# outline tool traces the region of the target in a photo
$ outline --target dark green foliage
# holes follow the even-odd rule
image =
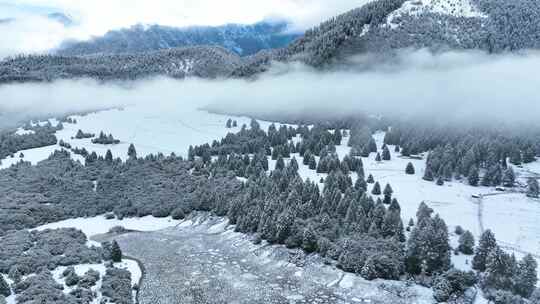
[[[381,187],[379,183],[380,182],[375,182],[375,183],[372,189],[371,193],[374,195],[381,195]]]
[[[182,208],[175,208],[171,213],[171,217],[176,220],[180,220],[185,218],[185,214]]]
[[[130,144],[129,149],[128,147],[128,152],[127,152],[130,159],[136,159],[137,157],[137,155],[135,147],[133,144]]]
[[[383,192],[384,196],[383,203],[387,204],[388,206],[392,202],[392,198],[393,190],[390,185],[391,184],[386,184],[386,185]]]
[[[113,241],[111,247],[111,259],[112,261],[117,263],[122,261],[122,252],[120,248],[120,247],[116,241]]]
[[[92,143],[97,144],[108,145],[119,144],[120,142],[120,140],[114,139],[114,138],[111,133],[108,136],[102,131],[99,136],[98,138],[92,139]]]
[[[383,150],[382,157],[383,160],[387,161],[391,160],[391,154],[387,146],[385,146]]]
[[[494,235],[490,230],[486,230],[481,236],[477,247],[475,251],[475,255],[472,262],[472,268],[476,270],[481,272],[485,271],[487,258],[490,252],[498,247],[496,239]]]
[[[525,298],[529,298],[535,290],[538,280],[537,271],[538,265],[536,261],[532,255],[528,254],[518,263],[516,274],[516,277],[514,281],[514,292],[519,295]]]
[[[407,244],[407,271],[412,274],[419,274],[423,272],[430,274],[443,272],[449,269],[450,265],[450,247],[448,243],[449,240],[447,227],[445,223],[439,216],[431,217],[430,212],[426,214],[427,208],[421,205],[417,214],[418,223],[413,229]]]
[[[9,286],[8,284],[2,275],[0,275],[0,295],[7,297],[11,295],[11,291]]]
[[[131,273],[125,269],[121,269],[109,267],[106,271],[106,273],[103,278],[102,287],[101,289],[103,296],[109,298],[111,302],[122,304],[132,304],[133,302],[131,280]]]
[[[36,148],[53,145],[57,144],[57,139],[54,133],[64,127],[60,123],[57,127],[53,127],[49,124],[42,126],[37,126],[33,127],[29,125],[25,126],[25,130],[33,131],[34,132],[21,135],[6,131],[0,131],[0,159],[5,158],[13,154],[18,151]]]
[[[76,134],[75,137],[77,139],[93,138],[96,135],[92,133],[86,133],[79,129]]]
[[[452,268],[435,279],[435,282],[433,286],[434,294],[434,298],[439,302],[444,302],[448,301],[452,297],[458,297],[462,295],[469,288],[475,285],[477,282],[476,276],[474,272],[466,272],[462,271]]]
[[[434,178],[433,173],[431,167],[431,166],[427,165],[424,174],[423,179],[427,181],[434,181]]]
[[[406,170],[405,168],[405,173],[409,175],[414,175],[415,173],[415,169],[412,163],[410,161],[407,165]]]
[[[474,252],[474,247],[475,243],[473,234],[469,231],[468,230],[459,236],[459,244],[458,248],[461,253],[468,255],[472,255]]]
[[[366,181],[368,184],[372,184],[375,183],[374,176],[373,178],[372,174],[369,174],[369,175]]]

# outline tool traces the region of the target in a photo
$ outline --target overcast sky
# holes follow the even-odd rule
[[[176,26],[197,25],[218,25],[226,23],[253,23],[267,18],[276,17],[286,18],[292,21],[295,29],[304,29],[319,23],[323,20],[362,5],[370,0],[226,0],[0,0],[0,11],[8,12],[7,7],[11,7],[11,11],[16,10],[20,11],[41,11],[49,9],[61,11],[70,14],[78,19],[87,34],[101,35],[108,30],[128,26],[139,23],[159,24]]]
[[[8,23],[0,23],[0,58],[23,53],[45,53],[57,47],[67,39],[86,40],[93,36],[100,36],[110,30],[128,27],[137,24],[157,24],[181,27],[195,25],[219,25],[231,23],[251,24],[262,20],[285,19],[291,23],[290,31],[301,32],[331,17],[363,5],[372,0],[0,0],[0,19],[10,18],[16,20]],[[45,17],[48,13],[60,12],[72,17],[76,23],[76,26],[66,27]]]

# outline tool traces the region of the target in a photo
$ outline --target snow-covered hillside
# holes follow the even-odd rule
[[[487,18],[488,16],[480,11],[470,0],[408,0],[401,7],[390,14],[387,19],[387,25],[393,27],[399,26],[394,21],[398,18],[406,14],[410,15],[417,16],[423,13],[433,13],[452,16],[454,17],[477,18]]]

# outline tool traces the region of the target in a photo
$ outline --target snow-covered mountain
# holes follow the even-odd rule
[[[299,61],[318,68],[324,68],[357,54],[376,54],[384,59],[401,49],[414,49],[427,48],[434,51],[455,50],[481,50],[491,53],[498,53],[540,48],[540,1],[526,0],[377,0],[329,20],[310,30],[284,48],[267,49],[276,46],[274,38],[280,43],[284,43],[282,34],[285,25],[258,24],[250,27],[232,26],[221,28],[194,28],[184,31],[155,26],[148,28],[136,27],[129,30],[113,32],[93,42],[74,44],[51,56],[27,56],[0,62],[0,82],[21,81],[38,81],[74,77],[91,77],[101,79],[132,79],[160,74],[178,77],[193,75],[208,77],[222,76],[247,77],[266,71],[272,62],[286,62]],[[186,62],[191,60],[209,62],[192,69],[190,73],[171,73],[169,68],[175,66],[178,56],[188,56],[181,60]],[[204,51],[195,54],[192,48],[174,50],[169,52],[144,51],[181,45],[196,45],[219,44],[222,48],[200,46],[195,49]],[[130,55],[118,54],[122,50],[139,53]],[[95,54],[83,59],[72,55]],[[130,68],[117,64],[127,60]],[[160,62],[159,66],[148,66],[148,62]],[[259,49],[264,49],[253,55],[240,57],[254,52]],[[172,58],[163,54],[175,54]]]
[[[156,25],[147,26],[143,25],[138,25],[125,29],[110,31],[101,37],[96,37],[88,41],[67,42],[59,49],[58,54],[67,55],[112,54],[134,53],[180,47],[204,45],[221,46],[242,56],[254,54],[261,50],[284,47],[301,35],[287,32],[288,23],[284,22],[260,22],[252,25],[231,24],[215,27],[203,26],[180,28]]]
[[[290,61],[299,60],[314,66],[324,66],[351,55],[370,53],[386,55],[403,48],[428,48],[432,50],[455,50],[478,49],[493,53],[540,48],[540,2],[525,0],[508,1],[504,0],[379,0],[367,4],[323,23],[319,26],[306,32],[304,37],[294,42],[286,48],[259,54],[248,59],[243,67],[234,74],[238,76],[252,75],[265,70],[270,61]]]

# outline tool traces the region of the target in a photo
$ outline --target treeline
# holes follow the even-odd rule
[[[17,134],[12,131],[8,131],[0,132],[0,158],[5,158],[9,156],[13,157],[15,153],[19,151],[53,145],[57,144],[57,137],[54,135],[56,131],[63,129],[63,125],[60,123],[55,127],[48,123],[43,126],[35,125],[37,126],[26,125],[24,129],[29,132],[21,135]]]
[[[431,181],[441,179],[448,181],[465,178],[470,185],[497,186],[514,187],[516,175],[509,163],[517,166],[535,161],[540,152],[540,132],[533,130],[526,130],[518,131],[507,129],[496,130],[498,129],[451,126],[438,127],[433,125],[402,123],[391,127],[386,134],[384,141],[387,144],[396,145],[401,148],[401,155],[408,156],[429,151],[424,175],[424,179]]]
[[[161,75],[177,78],[183,78],[187,76],[196,76],[204,78],[213,78],[229,75],[240,63],[240,57],[220,47],[204,46],[199,46],[131,54],[114,55],[74,56],[70,57],[54,55],[23,55],[2,60],[0,67],[0,83],[21,82],[41,82],[59,79],[90,78],[101,80],[129,80],[138,79]]]

